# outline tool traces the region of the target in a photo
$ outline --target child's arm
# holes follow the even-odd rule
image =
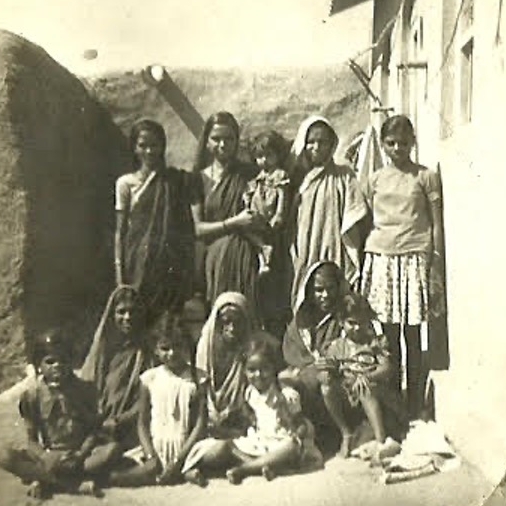
[[[140,443],[147,461],[155,459],[158,460],[153,444],[150,430],[151,414],[151,403],[150,394],[148,388],[141,384],[140,388],[139,397],[138,435]]]
[[[95,434],[90,434],[84,441],[81,446],[79,450],[73,453],[73,455],[78,461],[83,462],[91,453],[93,449],[96,445],[97,440]]]
[[[277,206],[276,211],[273,217],[270,222],[271,227],[275,229],[283,225],[287,210],[287,205],[288,201],[287,194],[287,186],[281,186],[276,189],[277,195]]]
[[[442,212],[441,199],[428,201],[430,202],[429,209],[430,217],[432,224],[432,231],[433,249],[435,254],[441,256],[443,251],[443,239],[442,216]]]
[[[387,379],[391,375],[392,371],[391,363],[389,357],[384,355],[379,355],[377,358],[378,362],[377,366],[373,369],[364,373],[367,378],[371,381],[376,381],[380,380],[381,381]]]
[[[189,435],[187,440],[184,443],[177,459],[173,466],[167,470],[167,474],[172,472],[179,473],[184,464],[187,457],[191,449],[194,445],[203,435],[207,424],[207,408],[206,397],[203,392],[195,399],[196,422]]]

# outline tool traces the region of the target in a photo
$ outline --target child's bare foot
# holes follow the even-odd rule
[[[339,456],[343,458],[348,458],[350,454],[351,448],[351,443],[352,435],[350,434],[344,434],[343,433],[341,446],[339,452]]]
[[[95,497],[100,498],[104,496],[104,494],[95,481],[85,481],[80,484],[78,489],[78,493],[82,495],[92,496]]]
[[[203,488],[207,486],[208,485],[208,481],[199,469],[192,469],[184,473],[184,478],[186,482],[191,483]]]
[[[39,481],[33,481],[28,487],[27,491],[27,495],[29,498],[41,500],[44,499],[45,493],[45,491],[42,485]]]
[[[234,485],[238,485],[241,484],[244,477],[242,472],[241,472],[240,468],[236,467],[230,469],[226,471],[226,477],[229,482]]]
[[[272,481],[275,477],[276,479],[276,474],[274,470],[269,466],[265,465],[267,466],[262,467],[262,476],[268,481]]]

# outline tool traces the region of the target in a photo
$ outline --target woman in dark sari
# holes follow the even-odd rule
[[[153,365],[153,356],[149,341],[143,330],[142,307],[134,287],[121,285],[114,290],[109,299],[97,329],[91,346],[80,373],[81,378],[95,383],[99,396],[99,409],[105,430],[111,438],[119,442],[124,450],[132,448],[137,445],[137,429],[138,402],[140,382],[139,377],[142,372]]]
[[[201,190],[200,179],[187,172],[170,167],[166,167],[164,157],[166,146],[166,137],[162,126],[150,120],[141,120],[132,127],[130,141],[135,171],[121,176],[116,182],[116,202],[117,222],[115,240],[115,263],[116,281],[118,285],[127,283],[135,287],[146,307],[146,318],[149,325],[167,310],[173,313],[180,313],[185,301],[191,297],[194,265],[194,226],[190,205],[198,201]]]
[[[243,198],[248,182],[255,174],[254,166],[238,161],[237,156],[239,141],[239,126],[234,116],[227,112],[217,112],[207,120],[199,143],[194,171],[200,175],[204,190],[204,196],[193,208],[197,237],[206,243],[205,270],[207,302],[212,306],[221,293],[229,291],[239,292],[245,295],[254,312],[254,320],[258,321],[258,305],[257,284],[259,264],[255,248],[242,233],[260,225],[259,218],[254,216],[252,212],[245,209]]]

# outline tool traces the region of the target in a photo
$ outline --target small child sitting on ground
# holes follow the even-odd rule
[[[286,153],[286,143],[283,137],[274,131],[269,131],[259,135],[253,140],[252,153],[253,157],[261,172],[249,183],[247,191],[244,196],[246,207],[256,214],[264,218],[265,222],[262,230],[257,233],[248,233],[247,238],[259,249],[260,275],[269,272],[272,254],[277,242],[275,234],[280,232],[281,227],[284,223],[288,200],[286,195],[289,182],[288,174],[280,168]]]
[[[19,446],[12,445],[3,451],[0,460],[0,467],[21,478],[23,482],[29,484],[28,495],[40,499],[50,497],[53,492],[87,492],[96,495],[100,492],[97,485],[101,479],[105,481],[111,466],[119,460],[121,453],[118,443],[110,443],[99,446],[97,436],[99,432],[100,424],[97,408],[97,398],[94,386],[75,376],[70,365],[69,354],[61,337],[54,332],[38,340],[34,347],[34,362],[38,369],[39,374],[21,396],[19,406],[20,413],[25,423],[28,439],[26,444]]]
[[[188,362],[188,356],[191,351],[189,342],[174,324],[170,334],[159,337],[155,351],[162,365],[144,371],[141,377],[138,426],[139,438],[141,445],[138,449],[140,465],[125,470],[111,473],[110,485],[130,487],[160,484],[172,485],[186,481],[202,486],[206,486],[206,481],[197,466],[187,461],[187,457],[193,446],[203,434],[206,427],[207,416],[206,403],[206,374]]]
[[[392,370],[389,357],[388,342],[385,336],[377,333],[373,325],[374,314],[365,299],[358,294],[350,293],[344,297],[344,306],[342,314],[342,328],[341,335],[331,343],[325,354],[333,368],[328,373],[338,384],[337,392],[339,399],[336,404],[341,406],[339,412],[340,416],[336,419],[343,438],[340,454],[345,457],[349,456],[352,430],[348,423],[345,411],[346,404],[352,407],[361,406],[372,428],[379,452],[386,438],[384,415],[392,412],[399,416],[400,423],[404,424],[401,399],[388,387]]]
[[[272,480],[278,472],[289,468],[313,470],[323,467],[322,455],[314,444],[314,430],[309,421],[302,416],[299,395],[292,387],[283,387],[278,383],[277,374],[280,369],[280,360],[277,358],[272,336],[262,333],[253,337],[246,354],[246,375],[249,383],[245,392],[245,399],[251,411],[252,423],[245,436],[232,440],[230,449],[233,456],[240,464],[227,470],[226,476],[232,484],[239,484],[245,477],[260,473],[268,480]]]

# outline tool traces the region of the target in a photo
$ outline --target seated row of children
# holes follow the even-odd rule
[[[98,493],[103,486],[172,485],[186,481],[205,487],[208,478],[220,470],[233,485],[256,473],[271,481],[278,473],[310,471],[323,468],[324,443],[315,444],[315,419],[301,367],[285,367],[292,361],[285,342],[283,360],[278,340],[264,332],[250,332],[247,327],[247,305],[242,294],[226,293],[219,297],[204,328],[196,353],[193,345],[176,324],[159,334],[149,356],[149,340],[133,338],[139,327],[132,315],[139,303],[132,288],[120,287],[111,297],[90,350],[92,369],[104,372],[93,376],[94,384],[74,374],[70,364],[67,339],[57,332],[45,335],[36,345],[37,376],[20,399],[20,413],[26,424],[28,444],[4,449],[1,456],[1,466],[29,484],[29,494],[42,498],[58,490],[72,492],[80,489]],[[361,407],[372,428],[379,451],[387,436],[382,417],[381,404],[391,380],[387,342],[372,330],[370,308],[360,295],[349,293],[339,302],[339,327],[316,363],[317,382],[327,410],[334,424],[333,440],[342,439],[340,455],[348,456],[353,428],[347,414],[352,407]],[[213,429],[229,416],[236,406],[241,407],[235,431],[221,432]],[[315,295],[314,302],[320,300],[319,315],[328,321],[335,317],[333,305]],[[224,349],[234,356],[224,374],[216,375],[212,363],[227,362]],[[117,341],[104,338],[111,315]],[[207,346],[210,358],[207,364],[201,360],[199,347]],[[243,324],[233,315],[233,308],[243,308]],[[79,376],[87,377],[91,362],[87,359]],[[219,386],[229,384],[232,395],[227,397]],[[312,294],[318,295],[317,279],[313,281]],[[205,337],[212,319],[211,340]],[[216,407],[225,403],[216,417]],[[219,348],[221,339],[226,348]]]

